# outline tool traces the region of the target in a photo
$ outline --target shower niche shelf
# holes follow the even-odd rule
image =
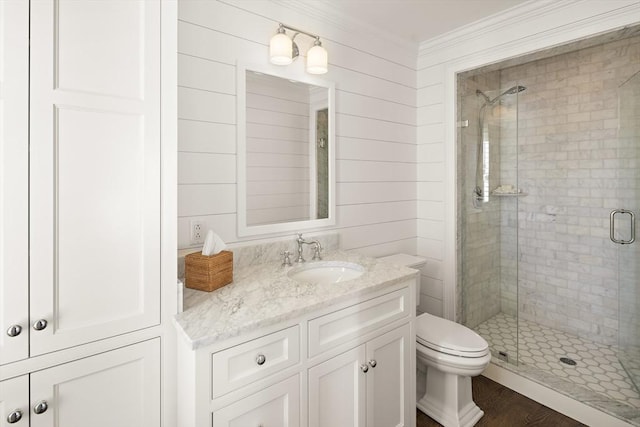
[[[492,196],[503,197],[523,197],[528,195],[528,193],[524,192],[514,192],[510,193],[504,192],[495,192],[495,191],[491,193]]]

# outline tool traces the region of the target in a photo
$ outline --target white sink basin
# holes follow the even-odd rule
[[[337,261],[318,261],[298,266],[290,270],[287,274],[293,280],[310,283],[325,284],[331,284],[348,281],[356,278],[362,275],[365,270],[361,265],[349,262]]]

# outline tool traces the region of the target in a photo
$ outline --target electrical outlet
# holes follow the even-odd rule
[[[205,235],[205,222],[200,220],[190,220],[191,240],[191,244],[200,244],[204,243]]]

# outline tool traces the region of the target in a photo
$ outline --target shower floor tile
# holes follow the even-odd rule
[[[529,321],[519,320],[520,332],[518,337],[517,330],[518,320],[514,317],[501,313],[475,327],[475,331],[488,342],[494,356],[505,361],[505,353],[510,362],[514,362],[519,349],[519,363],[532,366],[600,394],[609,399],[627,404],[632,407],[640,409],[640,396],[617,358],[616,352],[609,346],[594,343]],[[560,362],[560,358],[567,358],[576,363],[575,366]]]

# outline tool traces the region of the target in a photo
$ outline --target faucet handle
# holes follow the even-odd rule
[[[321,253],[322,247],[320,243],[317,240],[313,242],[314,246],[314,253],[312,259],[313,260],[322,260]]]
[[[290,257],[291,254],[290,251],[286,250],[280,254],[284,256],[283,260],[282,267],[288,266],[292,266],[291,260]]]

